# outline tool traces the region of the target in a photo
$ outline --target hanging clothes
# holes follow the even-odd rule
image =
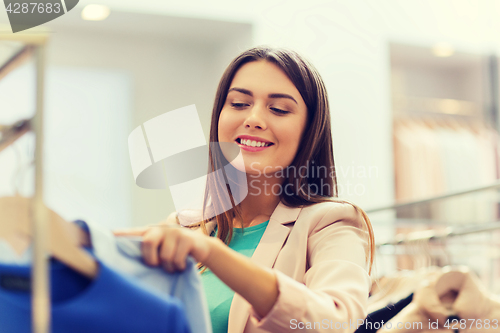
[[[140,237],[115,237],[111,231],[94,223],[78,220],[73,222],[90,235],[91,245],[89,249],[98,259],[108,267],[123,275],[132,277],[144,288],[155,294],[169,298],[173,297],[180,300],[185,310],[185,314],[192,332],[212,333],[212,326],[205,294],[202,283],[196,268],[196,263],[192,257],[188,256],[185,270],[181,272],[169,273],[158,267],[151,267],[142,262],[141,245]],[[19,255],[10,248],[9,244],[0,240],[0,263],[19,265],[30,265],[32,257],[32,252],[31,248]]]
[[[490,184],[498,179],[499,162],[497,149],[499,137],[497,133],[483,125],[479,125],[474,128],[463,124],[457,124],[453,121],[448,122],[444,121],[438,122],[432,117],[419,119],[407,118],[394,121],[394,150],[396,198],[397,202],[417,200],[452,192]],[[456,197],[440,201],[430,205],[422,204],[417,207],[398,210],[398,217],[421,218],[431,218],[438,221],[451,221],[456,223],[489,222],[496,220],[498,216],[498,208],[495,202],[496,196],[492,193],[485,192],[475,195],[474,200],[470,200],[471,197]]]
[[[196,262],[192,257],[188,256],[185,270],[181,272],[169,273],[159,267],[151,267],[144,263],[142,258],[140,237],[115,237],[110,230],[102,227],[98,224],[77,220],[76,224],[89,234],[95,256],[120,273],[132,276],[138,279],[141,284],[158,294],[176,297],[183,303],[186,310],[186,316],[193,332],[206,333],[212,333],[212,327],[205,294],[201,280],[196,267]]]
[[[118,273],[96,258],[99,268],[98,275],[92,280],[82,276],[53,258],[50,263],[51,317],[51,333],[89,333],[107,333],[111,332],[130,333],[142,332],[175,333],[191,333],[184,311],[183,304],[175,298],[155,295],[135,281]],[[8,265],[0,264],[0,329],[2,333],[32,333],[31,314],[32,310],[30,287],[31,265]]]
[[[442,268],[434,266],[413,270],[403,270],[380,278],[372,285],[372,289],[368,301],[368,313],[372,313],[385,308],[390,305],[396,303],[414,293],[421,281],[441,274]]]
[[[443,331],[450,332],[457,332],[453,327],[457,328],[460,333],[496,332],[500,331],[500,299],[487,292],[476,275],[464,265],[451,271],[443,270],[441,274],[429,280],[424,280],[415,292],[412,302],[384,325],[377,333],[421,333],[427,333]],[[468,324],[461,328],[459,324],[453,325],[454,321],[459,323],[463,319]],[[447,322],[449,326],[445,327]]]

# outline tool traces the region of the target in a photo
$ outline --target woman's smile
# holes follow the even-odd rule
[[[256,152],[264,150],[271,147],[272,146],[274,146],[274,143],[265,139],[258,137],[246,135],[241,135],[235,140],[242,150],[252,152]]]

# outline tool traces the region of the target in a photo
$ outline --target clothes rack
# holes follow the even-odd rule
[[[413,206],[437,201],[467,194],[485,191],[486,190],[496,189],[500,188],[500,180],[491,184],[479,187],[454,192],[442,195],[436,196],[431,197],[419,200],[406,202],[384,206],[368,209],[365,210],[366,213],[373,213],[381,211],[390,210]]]
[[[32,56],[35,49],[35,47],[31,45],[28,45],[23,47],[23,48],[13,55],[4,63],[0,65],[0,80],[4,77],[10,72],[22,64],[28,59]]]
[[[461,236],[470,234],[488,232],[498,230],[500,230],[500,221],[490,223],[467,227],[448,227],[443,231],[428,230],[422,231],[413,232],[409,234],[396,236],[394,241],[387,242],[375,245],[378,247],[383,246],[388,246],[403,245],[414,242],[439,240],[456,236]]]
[[[33,54],[35,58],[36,76],[36,106],[32,129],[35,136],[35,184],[34,195],[32,199],[32,226],[34,235],[33,240],[33,263],[31,284],[32,288],[32,327],[34,333],[48,333],[50,325],[50,303],[47,246],[47,238],[48,212],[44,205],[43,198],[43,109],[45,62],[45,46],[48,40],[47,30],[37,29],[31,29],[29,33],[0,33],[0,43],[4,41],[24,43],[25,47],[11,57],[0,69],[0,79],[19,66]],[[7,27],[0,27],[0,31],[8,31]]]

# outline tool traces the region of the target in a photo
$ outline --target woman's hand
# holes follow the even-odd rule
[[[202,263],[207,267],[225,284],[248,301],[262,318],[269,312],[278,298],[279,292],[276,275],[270,269],[259,266],[243,255],[226,246],[221,240],[215,237],[210,237],[198,231],[194,231],[180,226],[171,215],[167,220],[158,225],[114,231],[115,236],[143,236],[142,251],[143,257],[146,263],[153,266],[160,265],[168,272],[185,269],[186,257],[189,253],[196,260]]]
[[[187,255],[191,255],[196,261],[204,263],[208,260],[212,249],[217,239],[175,224],[168,223],[153,226],[134,228],[114,231],[114,236],[142,236],[143,239],[141,248],[144,261],[149,265],[154,266],[160,265],[167,271],[171,273],[177,270],[181,271],[185,269]]]

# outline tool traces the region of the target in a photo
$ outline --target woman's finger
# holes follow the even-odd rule
[[[143,236],[142,244],[141,248],[144,260],[148,265],[157,266],[160,264],[158,253],[161,244],[164,240],[165,236],[164,230],[161,228],[149,228],[148,232],[146,232]]]
[[[170,230],[165,234],[167,235],[163,240],[160,246],[159,252],[160,260],[162,264],[168,271],[172,273],[175,269],[175,265],[173,261],[178,244],[180,240],[180,236],[178,232],[174,230]]]
[[[173,263],[166,262],[162,262],[162,268],[166,271],[170,273],[174,273],[175,272],[175,268]]]
[[[176,269],[181,271],[185,270],[186,266],[186,260],[187,256],[193,247],[193,242],[191,237],[183,237],[178,243],[173,260]]]
[[[142,236],[151,228],[149,227],[134,227],[136,228],[118,229],[112,231],[115,236]]]

